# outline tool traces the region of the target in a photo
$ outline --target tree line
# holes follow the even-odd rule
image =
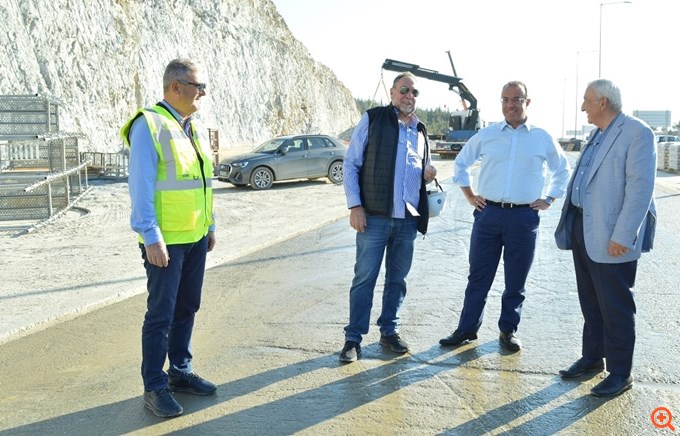
[[[427,126],[428,134],[431,135],[446,135],[449,129],[449,122],[450,112],[440,108],[432,109],[424,109],[416,108],[416,116]],[[359,111],[362,115],[367,110],[374,107],[382,105],[382,104],[373,100],[365,99],[355,99]]]
[[[415,112],[418,118],[427,125],[428,133],[431,135],[444,135],[448,132],[450,112],[440,108],[434,109],[421,109],[417,108]],[[381,105],[383,104],[369,99],[359,99],[355,99],[358,110],[362,114],[368,109]],[[663,134],[676,135],[680,136],[680,121],[669,129],[664,129]]]

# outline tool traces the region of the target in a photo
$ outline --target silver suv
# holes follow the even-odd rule
[[[657,143],[672,142],[680,142],[680,136],[666,135],[660,135],[656,137],[657,141]]]
[[[332,183],[339,184],[343,183],[343,161],[348,148],[337,138],[325,135],[291,135],[271,139],[257,147],[252,152],[221,160],[218,169],[218,180],[242,186],[250,184],[253,189],[260,190],[270,189],[274,181],[297,179],[312,179],[327,177]]]

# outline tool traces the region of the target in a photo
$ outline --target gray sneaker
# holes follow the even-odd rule
[[[346,362],[346,363],[355,361],[360,357],[361,353],[361,349],[360,344],[354,341],[346,341],[344,346],[340,353],[339,358],[340,362]]]
[[[167,418],[178,416],[183,413],[183,408],[174,398],[168,388],[164,388],[154,391],[144,391],[144,405],[148,408],[156,415],[160,417]]]

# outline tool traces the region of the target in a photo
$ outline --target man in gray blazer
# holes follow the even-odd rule
[[[584,374],[603,371],[605,358],[609,376],[591,390],[592,395],[609,397],[618,395],[632,387],[633,380],[631,375],[635,338],[635,305],[633,294],[638,258],[652,248],[656,221],[654,190],[656,171],[656,152],[654,135],[651,129],[639,119],[623,114],[620,91],[610,80],[599,79],[590,83],[585,92],[581,110],[588,114],[588,121],[596,126],[579,158],[568,187],[560,221],[555,232],[556,245],[561,249],[572,250],[579,299],[584,321],[583,331],[582,356],[567,369],[559,371],[562,378],[573,378]]]

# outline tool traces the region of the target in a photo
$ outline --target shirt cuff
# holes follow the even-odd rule
[[[141,235],[145,246],[152,245],[157,243],[162,240],[163,240],[162,235],[160,228],[156,227],[145,232]]]
[[[359,195],[353,195],[347,197],[347,205],[348,209],[361,206],[361,199]]]

